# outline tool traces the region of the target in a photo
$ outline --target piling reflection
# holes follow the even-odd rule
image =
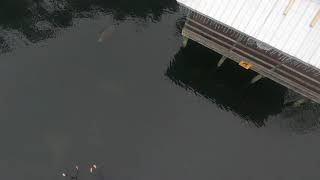
[[[296,107],[285,107],[279,115],[279,118],[277,118],[277,121],[282,128],[288,129],[298,134],[303,134],[312,133],[319,130],[320,124],[320,105],[312,103],[307,103],[302,106]]]
[[[59,28],[64,28],[72,26],[75,18],[91,18],[100,15],[112,14],[113,18],[118,21],[130,16],[131,17],[137,17],[143,19],[150,18],[154,21],[159,21],[162,14],[166,11],[171,12],[177,9],[176,1],[172,0],[165,0],[161,1],[155,0],[139,0],[139,4],[135,1],[119,0],[115,1],[103,0],[24,0],[2,0],[0,3],[0,53],[7,52],[15,48],[18,40],[20,44],[27,45],[41,41],[55,36],[56,32]],[[21,39],[27,39],[22,42]]]
[[[166,75],[177,84],[202,96],[208,99],[227,111],[231,111],[241,116],[247,120],[253,122],[256,126],[260,127],[264,126],[267,117],[273,114],[280,113],[284,106],[283,104],[284,96],[287,89],[267,79],[263,80],[252,85],[250,85],[250,79],[256,75],[255,72],[246,70],[240,67],[231,61],[226,61],[218,70],[216,67],[217,62],[221,56],[208,49],[201,46],[196,43],[191,42],[186,48],[180,50],[177,54],[167,70]]]

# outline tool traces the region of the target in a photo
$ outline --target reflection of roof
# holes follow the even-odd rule
[[[178,0],[179,3],[191,9],[223,23],[249,35],[274,47],[320,69],[320,0]]]

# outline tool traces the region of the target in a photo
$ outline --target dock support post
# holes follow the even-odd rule
[[[227,58],[226,56],[222,56],[217,65],[218,68],[221,67],[224,62]]]
[[[259,74],[253,78],[250,82],[252,84],[256,83],[258,81],[264,77],[260,74]]]
[[[300,106],[308,101],[307,99],[303,98],[304,99],[300,99],[294,102],[293,106],[295,107],[299,107]]]
[[[183,36],[183,47],[186,47],[189,39],[187,37]]]

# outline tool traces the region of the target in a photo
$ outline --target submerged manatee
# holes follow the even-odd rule
[[[106,40],[111,37],[114,32],[116,28],[113,24],[112,26],[110,26],[101,32],[99,36],[98,42],[102,42]]]

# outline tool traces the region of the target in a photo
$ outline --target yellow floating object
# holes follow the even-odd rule
[[[253,65],[245,61],[241,60],[239,63],[240,66],[246,69],[250,69],[252,66]]]

